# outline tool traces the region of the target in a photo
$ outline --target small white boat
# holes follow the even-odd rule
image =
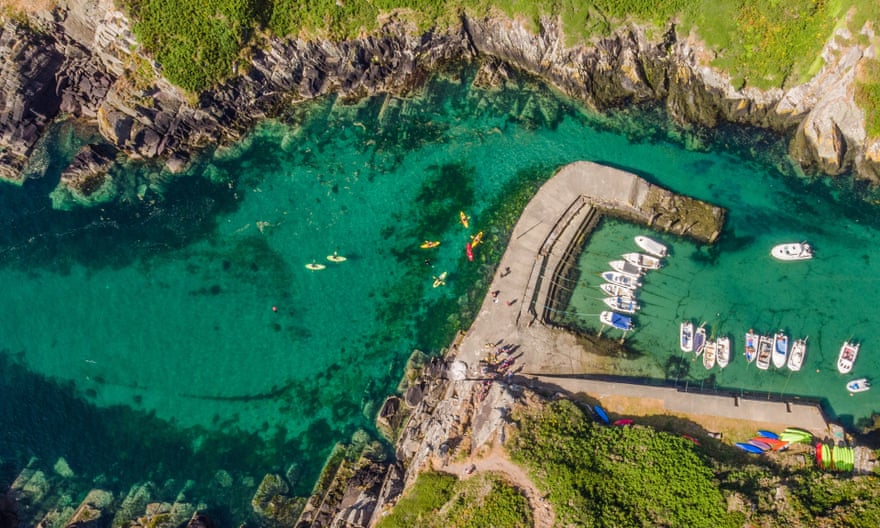
[[[648,237],[639,235],[635,237],[635,243],[646,252],[659,258],[663,258],[667,256],[667,247],[661,243]]]
[[[870,382],[865,378],[858,378],[860,379],[853,380],[847,383],[846,386],[847,390],[852,393],[862,392],[866,391],[870,389]]]
[[[720,368],[725,368],[729,364],[730,356],[730,339],[726,336],[721,336],[716,341],[716,362]]]
[[[630,276],[636,279],[644,275],[644,271],[640,268],[624,260],[614,260],[609,262],[609,265],[616,271]]]
[[[759,337],[751,328],[745,336],[745,347],[744,354],[748,363],[750,363],[754,361],[757,355]]]
[[[693,345],[693,349],[694,353],[698,356],[703,352],[707,340],[706,331],[702,323],[694,332]]]
[[[715,340],[708,340],[704,346],[703,360],[703,364],[706,369],[711,369],[715,365],[716,359],[717,344]]]
[[[805,242],[800,243],[789,243],[777,245],[772,248],[770,252],[771,256],[779,260],[787,261],[807,260],[813,258],[813,251],[810,245]]]
[[[603,302],[610,308],[615,311],[628,314],[633,314],[640,308],[634,298],[627,296],[617,296],[615,297],[608,297],[603,299]]]
[[[692,352],[694,343],[694,334],[693,323],[690,321],[685,321],[680,324],[680,347],[683,352]]]
[[[625,287],[621,286],[617,284],[607,283],[603,283],[598,287],[608,296],[614,297],[619,296],[634,296],[634,291]]]
[[[788,352],[788,337],[782,332],[778,332],[774,335],[773,342],[773,347],[772,362],[776,368],[783,368],[786,364]]]
[[[837,366],[839,372],[843,374],[849,373],[852,369],[860,348],[860,344],[848,341],[845,341],[840,350]]]
[[[630,290],[634,290],[641,286],[641,283],[631,276],[619,272],[611,271],[606,271],[601,274],[602,278],[609,283],[621,286]]]
[[[771,358],[773,354],[773,339],[768,336],[762,336],[759,337],[758,345],[758,349],[756,361],[756,366],[762,370],[767,370],[771,362]]]
[[[802,339],[797,339],[793,344],[788,358],[787,367],[792,371],[796,372],[801,369],[805,356],[806,350],[807,338]]]
[[[662,265],[660,259],[653,256],[635,252],[622,254],[624,260],[634,265],[643,270],[654,270],[659,269]]]
[[[611,311],[604,311],[600,313],[600,320],[602,323],[624,331],[631,330],[634,326],[631,318]]]

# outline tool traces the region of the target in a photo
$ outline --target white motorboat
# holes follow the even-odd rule
[[[849,373],[852,369],[859,352],[860,344],[849,341],[845,341],[840,350],[837,366],[839,372],[843,374]]]
[[[611,271],[606,271],[601,274],[602,278],[609,283],[621,286],[630,290],[634,290],[641,286],[641,283],[631,276],[619,272]]]
[[[750,363],[754,361],[757,355],[759,337],[751,328],[745,336],[745,347],[744,354],[748,363]]]
[[[653,256],[635,252],[631,253],[626,253],[622,255],[624,260],[634,265],[643,270],[654,270],[658,269],[663,265],[660,259]]]
[[[683,352],[692,352],[694,343],[694,332],[693,323],[690,321],[683,321],[680,325],[680,347]]]
[[[787,261],[807,260],[813,258],[813,251],[811,246],[805,242],[800,243],[787,243],[774,246],[770,251],[771,256],[779,260]]]
[[[852,393],[862,392],[866,391],[870,389],[870,382],[865,378],[860,378],[851,381],[846,384],[847,390]]]
[[[636,279],[644,275],[644,270],[624,260],[615,260],[609,261],[609,265],[616,271],[630,276]]]
[[[627,296],[617,296],[615,297],[608,297],[603,299],[603,302],[610,308],[615,311],[628,314],[633,314],[640,308],[634,298]]]
[[[600,313],[600,320],[602,323],[624,331],[631,330],[634,326],[633,322],[631,318],[611,311],[604,311]]]
[[[720,368],[725,368],[729,364],[730,356],[730,339],[726,336],[721,336],[716,341],[716,362]]]
[[[635,237],[635,243],[641,248],[648,253],[659,258],[663,258],[667,256],[668,251],[666,246],[657,241],[645,236],[640,235]]]
[[[619,285],[605,282],[607,283],[603,283],[599,286],[602,291],[608,296],[614,297],[619,296],[634,296],[634,291],[625,287]]]
[[[762,370],[767,370],[770,364],[773,353],[773,341],[772,337],[760,335],[758,343],[758,349],[756,361],[756,366]]]
[[[783,368],[786,364],[788,352],[788,337],[782,332],[778,332],[774,335],[773,342],[773,350],[772,359],[773,365],[777,368]]]
[[[714,366],[716,361],[717,341],[709,339],[704,346],[703,360],[703,364],[706,369],[710,369]]]
[[[693,349],[694,353],[698,356],[703,352],[707,339],[706,331],[702,323],[694,332],[693,345]]]
[[[802,339],[797,339],[793,344],[788,358],[787,367],[792,371],[796,372],[801,369],[805,356],[806,350],[807,338]]]

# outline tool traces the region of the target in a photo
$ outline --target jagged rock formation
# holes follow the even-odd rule
[[[95,121],[106,140],[130,157],[166,159],[169,171],[184,170],[193,150],[235,140],[258,120],[283,112],[291,103],[333,92],[352,99],[378,92],[404,93],[422,84],[428,73],[447,61],[492,56],[535,74],[597,109],[648,101],[663,101],[671,114],[681,122],[712,126],[724,121],[761,126],[792,134],[791,155],[802,164],[834,175],[853,168],[864,178],[880,181],[880,143],[867,141],[862,112],[854,105],[852,93],[855,74],[867,50],[843,31],[824,50],[825,67],[809,82],[788,90],[734,89],[727,75],[706,66],[706,52],[694,36],[680,36],[672,25],[659,40],[649,40],[638,26],[625,27],[587,47],[566,47],[557,23],[544,19],[540,34],[532,34],[521,23],[497,17],[481,19],[464,18],[459,29],[415,35],[392,17],[378,35],[340,43],[272,39],[253,52],[250,70],[200,95],[196,104],[159,77],[147,58],[139,54],[126,17],[114,9],[111,0],[66,0],[57,11],[32,19],[28,28],[9,20],[0,33],[0,178],[20,182],[29,154],[54,119],[65,116]]]

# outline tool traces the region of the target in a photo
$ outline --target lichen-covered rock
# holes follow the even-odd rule
[[[116,195],[115,183],[110,176],[109,172],[115,160],[115,149],[106,145],[87,145],[78,152],[69,166],[63,171],[58,185],[52,194],[53,206],[58,209],[68,209],[75,205],[91,205],[108,201]]]
[[[305,504],[306,498],[289,496],[289,486],[279,475],[267,474],[258,487],[251,501],[254,512],[267,522],[275,526],[294,526]]]

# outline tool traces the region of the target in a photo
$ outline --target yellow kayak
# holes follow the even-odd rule
[[[420,248],[425,249],[433,248],[439,246],[441,242],[439,241],[433,241],[425,240],[420,246]]]
[[[471,237],[471,248],[475,248],[481,243],[483,235],[483,234],[482,230],[475,235]]]
[[[440,286],[442,286],[446,284],[445,280],[448,274],[448,273],[444,271],[438,276],[434,277],[433,287],[436,288]]]
[[[464,211],[460,211],[460,221],[465,228],[469,228],[469,218],[465,213]]]
[[[335,252],[331,255],[327,255],[327,260],[332,262],[337,263],[343,262],[347,260],[347,258],[343,256],[338,255],[337,252],[333,251]]]
[[[305,267],[310,270],[314,271],[321,270],[325,269],[327,267],[325,265],[316,263],[317,262],[311,262],[313,263],[306,264]]]

